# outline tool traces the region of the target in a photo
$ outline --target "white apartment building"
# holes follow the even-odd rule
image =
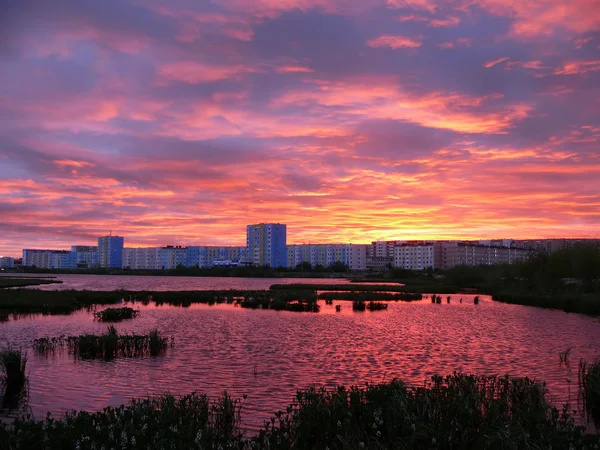
[[[365,270],[366,264],[366,260],[367,246],[354,244],[302,244],[300,245],[291,245],[287,247],[288,253],[288,268],[294,268],[304,262],[311,264],[314,267],[318,265],[327,267],[339,262],[348,266],[350,270]]]
[[[23,249],[23,266],[50,269],[65,269],[69,268],[69,258],[70,252],[61,250],[50,250],[28,249]]]
[[[422,270],[435,267],[434,254],[434,247],[433,243],[408,243],[406,244],[397,244],[394,248],[394,258],[393,267],[414,270]]]

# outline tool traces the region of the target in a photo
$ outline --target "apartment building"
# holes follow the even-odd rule
[[[348,266],[350,270],[365,270],[366,266],[366,256],[367,246],[355,244],[302,244],[300,245],[291,245],[287,247],[288,260],[287,267],[294,268],[303,263],[308,263],[314,267],[318,265],[327,267],[339,262]]]
[[[65,269],[69,268],[69,251],[57,250],[23,249],[23,266],[50,269]]]
[[[423,243],[412,243],[396,244],[394,248],[394,258],[393,267],[414,270],[423,270],[429,268],[435,268],[434,251],[434,244],[432,243],[421,242]]]
[[[288,262],[287,251],[287,228],[286,224],[262,223],[247,226],[247,254],[248,262],[254,265],[260,266],[281,267],[286,267]]]
[[[14,267],[15,263],[14,258],[10,257],[0,257],[0,269],[9,269]]]
[[[480,265],[511,264],[527,258],[531,255],[532,250],[512,247],[502,247],[462,242],[436,242],[434,245],[434,260],[435,268],[445,269],[454,267],[458,265],[476,266]]]
[[[81,269],[99,267],[98,254],[98,247],[94,246],[84,246],[78,245],[76,246],[72,246],[70,251],[69,258],[68,267],[71,269]]]
[[[124,265],[122,263],[124,243],[124,238],[119,236],[113,236],[111,235],[98,238],[98,258],[99,266],[103,268],[120,268]]]

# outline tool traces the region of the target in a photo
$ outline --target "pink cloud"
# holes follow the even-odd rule
[[[494,66],[510,59],[509,57],[502,57],[496,59],[485,62],[483,65],[485,68],[489,68],[494,67]]]
[[[378,37],[367,40],[367,45],[371,47],[376,48],[388,47],[393,49],[404,48],[416,48],[421,46],[422,42],[416,39],[404,36],[394,35],[382,35]]]

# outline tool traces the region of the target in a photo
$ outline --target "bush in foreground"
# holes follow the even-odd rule
[[[317,449],[549,449],[593,449],[600,444],[599,436],[584,435],[584,429],[575,425],[566,407],[561,412],[547,404],[544,385],[525,378],[455,375],[434,378],[426,387],[412,388],[397,380],[388,383],[330,390],[315,388],[298,392],[295,402],[284,411],[278,413],[253,437],[244,436],[240,428],[242,403],[225,394],[212,404],[206,396],[189,395],[178,399],[168,395],[134,402],[127,406],[106,409],[99,413],[73,412],[58,421],[49,416],[43,421],[19,419],[12,425],[0,424],[0,441],[11,449],[111,449]]]

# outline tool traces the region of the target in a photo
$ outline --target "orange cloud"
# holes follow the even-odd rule
[[[238,77],[246,73],[254,71],[242,65],[220,66],[205,64],[193,61],[180,61],[166,64],[160,67],[158,71],[159,79],[159,83],[168,83],[172,81],[178,81],[193,84],[198,84],[207,82],[211,82]]]
[[[376,48],[388,47],[393,49],[404,48],[414,48],[419,47],[423,44],[418,40],[404,36],[392,35],[383,35],[376,38],[369,39],[366,44],[371,47]]]
[[[314,72],[314,70],[308,67],[303,66],[299,66],[290,65],[286,66],[277,67],[276,70],[277,73],[309,73]]]

